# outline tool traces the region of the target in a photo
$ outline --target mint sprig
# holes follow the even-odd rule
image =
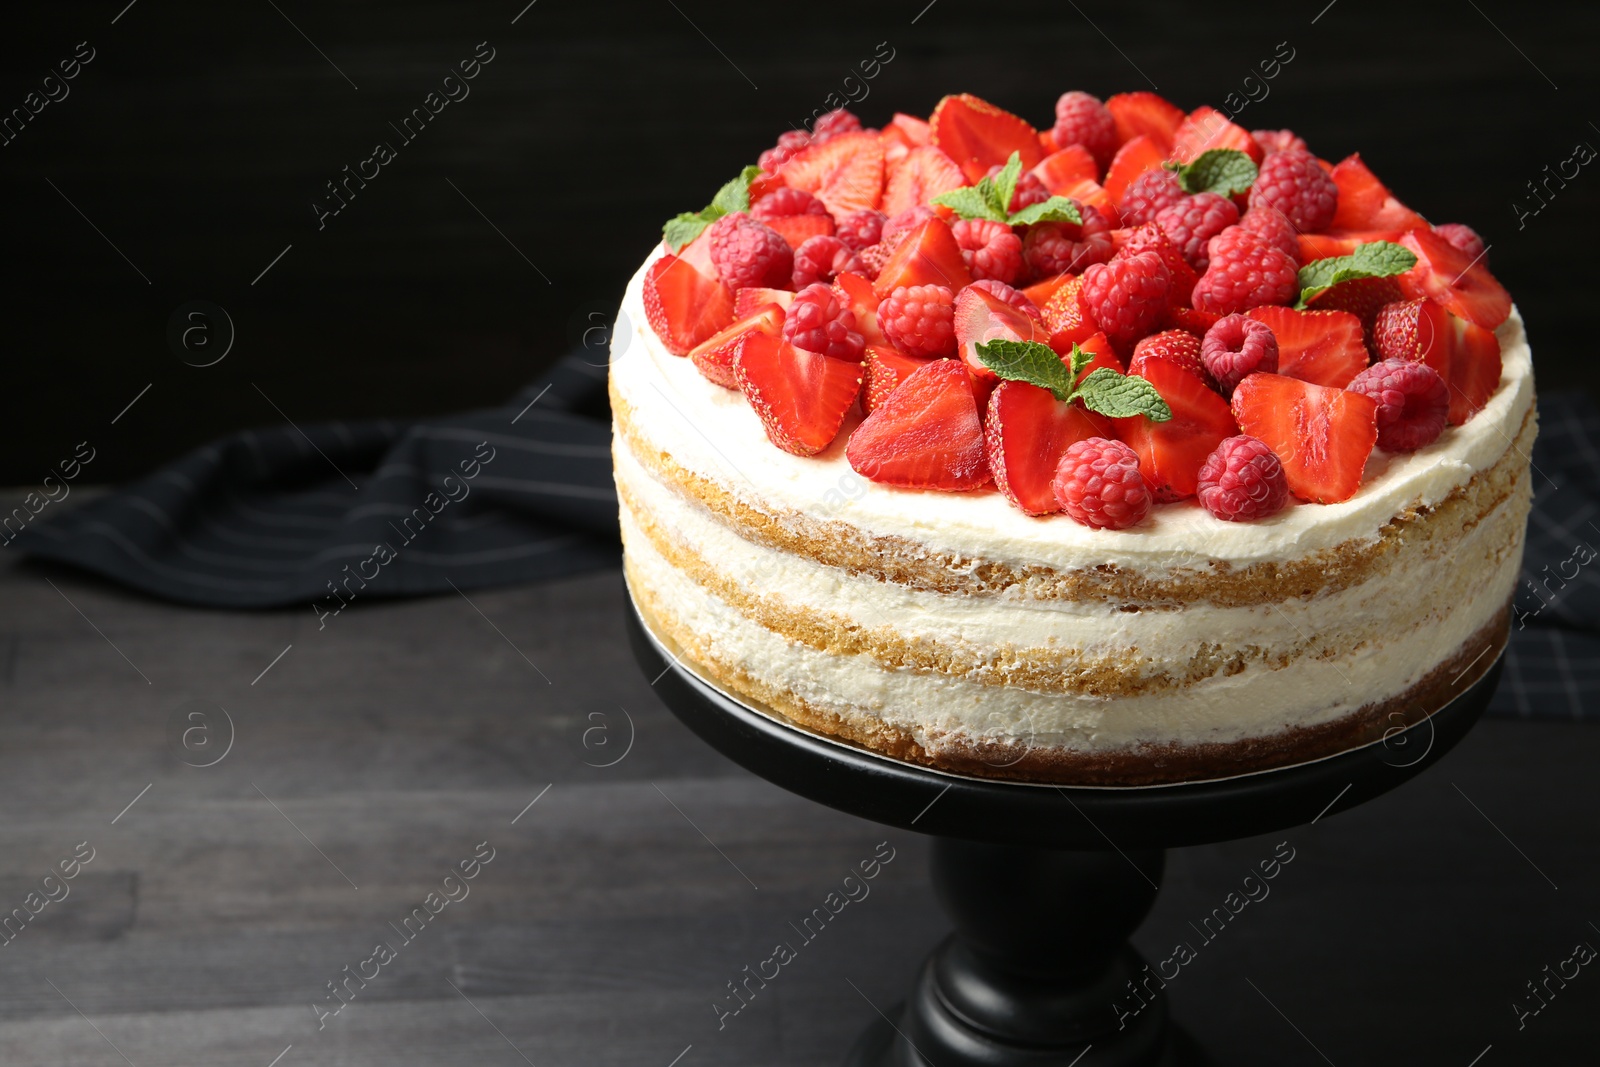
[[[1076,204],[1068,198],[1056,196],[1013,213],[1008,209],[1023,171],[1019,153],[1013,152],[1004,167],[992,178],[986,177],[973,186],[962,187],[936,196],[932,202],[953,209],[962,219],[984,219],[1014,226],[1030,225],[1038,223],[1063,221],[1081,225],[1082,219]]]
[[[1245,152],[1233,149],[1211,149],[1202,153],[1188,164],[1172,166],[1182,190],[1190,194],[1209,192],[1228,197],[1248,191],[1253,185],[1259,173],[1256,165]]]
[[[1298,281],[1301,291],[1295,307],[1303,310],[1310,300],[1342,282],[1363,278],[1386,277],[1402,274],[1414,267],[1418,258],[1402,245],[1386,241],[1374,241],[1359,246],[1349,255],[1314,260],[1299,270]]]
[[[1173,418],[1170,407],[1150,383],[1142,377],[1122,374],[1109,368],[1097,368],[1079,383],[1078,377],[1095,356],[1075,343],[1066,363],[1048,346],[1039,342],[998,339],[974,346],[976,353],[983,364],[1003,379],[1023,382],[1046,389],[1062,402],[1080,401],[1087,409],[1112,418],[1144,415],[1154,422],[1164,422]]]
[[[760,166],[750,165],[743,168],[739,175],[722,186],[707,207],[698,212],[680,214],[663,225],[663,238],[674,255],[695,239],[713,222],[727,214],[748,210],[750,206],[750,183],[762,173]]]

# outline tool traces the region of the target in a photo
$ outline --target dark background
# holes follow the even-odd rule
[[[717,0],[659,0],[638,4],[538,0],[512,24],[525,3],[191,3],[114,0],[8,10],[0,51],[0,113],[10,110],[83,40],[97,51],[62,101],[48,105],[0,155],[8,386],[0,403],[0,484],[34,484],[85,438],[99,451],[86,480],[122,480],[230,429],[291,419],[428,414],[499,402],[606,317],[667,216],[696,208],[784,129],[803,123],[883,41],[895,52],[856,111],[874,126],[898,109],[926,115],[943,92],[972,91],[1047,126],[1060,91],[1156,89],[1183,107],[1220,102],[1285,40],[1297,55],[1238,120],[1248,128],[1292,126],[1326,159],[1358,150],[1401,198],[1436,221],[1469,221],[1491,242],[1490,262],[1526,314],[1543,387],[1600,387],[1585,328],[1594,284],[1590,247],[1600,212],[1600,178],[1586,169],[1520,229],[1514,203],[1581,140],[1599,146],[1593,48],[1600,35],[1600,5],[1469,2],[1433,5],[1347,0],[1263,4],[895,2],[766,6]],[[192,299],[222,305],[237,329],[228,357],[203,370],[183,364],[166,342],[169,317]],[[390,129],[483,40],[496,58],[410,145]],[[312,201],[381,139],[395,143],[399,157],[319,232]],[[149,383],[153,387],[114,425],[110,422]]]

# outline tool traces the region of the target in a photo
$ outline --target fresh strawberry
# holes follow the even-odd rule
[[[1113,370],[1120,374],[1128,373],[1128,369],[1116,354],[1112,345],[1103,333],[1096,332],[1077,344],[1082,351],[1092,356],[1091,361],[1084,366],[1074,383],[1079,384],[1097,369],[1104,368]],[[1060,353],[1064,358],[1070,354],[1070,346]]]
[[[1170,158],[1179,163],[1191,162],[1204,152],[1213,149],[1234,149],[1246,153],[1258,164],[1263,157],[1262,150],[1247,131],[1228,120],[1224,114],[1210,107],[1202,106],[1189,113],[1173,133]]]
[[[774,217],[764,221],[767,227],[779,233],[789,245],[791,249],[798,249],[805,241],[817,236],[832,236],[835,232],[835,223],[830,215],[803,214],[799,215]]]
[[[1044,308],[1058,291],[1077,276],[1069,272],[1063,272],[1049,276],[1020,291],[1037,307]]]
[[[1362,324],[1363,336],[1370,354],[1375,354],[1372,329],[1379,311],[1386,305],[1404,299],[1398,283],[1393,277],[1375,277],[1350,279],[1322,292],[1308,302],[1309,309],[1319,311],[1339,310],[1355,314]]]
[[[739,388],[761,420],[770,440],[781,449],[799,455],[812,455],[826,448],[835,438],[861,387],[862,364],[807,351],[760,333],[750,333],[740,347],[733,363]]]
[[[931,132],[929,124],[922,119],[906,114],[896,112],[884,130],[898,130],[912,148],[928,144]]]
[[[1171,148],[1175,134],[1186,118],[1182,110],[1153,92],[1140,91],[1113,95],[1104,104],[1112,115],[1120,144],[1125,145],[1141,136],[1148,137],[1164,154]]]
[[[1143,377],[1146,364],[1151,360],[1166,360],[1189,372],[1204,381],[1209,379],[1201,358],[1201,339],[1188,331],[1180,330],[1167,330],[1145,337],[1135,345],[1129,364],[1129,373]]]
[[[1411,270],[1398,277],[1402,290],[1408,298],[1427,297],[1458,316],[1488,330],[1495,330],[1508,318],[1512,307],[1511,297],[1484,265],[1429,229],[1414,229],[1401,237],[1400,243],[1418,256],[1418,262]]]
[[[941,149],[931,146],[921,146],[911,150],[889,174],[886,183],[882,209],[891,218],[909,209],[928,204],[934,197],[967,184],[967,180],[959,167]]]
[[[1298,234],[1297,239],[1299,250],[1298,260],[1302,265],[1318,259],[1350,255],[1361,245],[1377,241],[1397,242],[1404,232],[1395,230],[1362,230],[1358,231],[1334,229],[1322,234]]]
[[[1365,346],[1360,320],[1353,314],[1340,311],[1299,311],[1286,307],[1269,305],[1249,309],[1248,317],[1267,325],[1272,331],[1278,343],[1278,374],[1329,387],[1343,388],[1368,365],[1369,354]]]
[[[987,291],[970,287],[960,291],[956,297],[954,308],[954,331],[959,353],[975,379],[985,383],[995,381],[997,376],[980,360],[976,352],[976,345],[998,339],[1045,342],[1047,338],[1044,326],[1022,311]]]
[[[905,379],[932,360],[928,358],[910,356],[886,345],[869,345],[866,350],[864,365],[864,383],[862,396],[862,406],[865,413],[870,414]]]
[[[1239,432],[1227,402],[1208,386],[1205,380],[1170,359],[1154,358],[1146,360],[1138,373],[1153,385],[1172,410],[1172,419],[1157,424],[1142,414],[1114,420],[1117,436],[1138,454],[1141,469],[1159,501],[1175,501],[1193,496],[1197,490],[1199,469],[1221,441]]]
[[[1365,164],[1358,153],[1351,155],[1334,166],[1330,174],[1337,188],[1337,208],[1331,224],[1337,230],[1406,230],[1427,225],[1426,220],[1397,200]]]
[[[712,237],[709,226],[700,235],[677,253],[678,257],[708,278],[721,280],[711,254]]]
[[[847,458],[855,472],[880,483],[910,488],[962,491],[980,488],[990,481],[982,424],[971,378],[960,361],[936,359],[914,371],[875,406],[871,414],[851,433],[846,448]]]
[[[653,330],[670,352],[677,355],[686,355],[699,344],[733,322],[734,302],[731,292],[713,277],[703,274],[688,262],[668,254],[655,261],[646,273],[643,286],[643,297],[647,318]]]
[[[863,276],[852,272],[843,272],[834,279],[833,287],[840,301],[854,313],[856,331],[862,335],[867,345],[887,345],[887,341],[878,323],[876,314],[880,299],[871,282]]]
[[[1024,169],[1030,169],[1040,162],[1044,154],[1035,129],[1022,119],[970,94],[944,96],[930,118],[930,144],[942,149],[961,168],[969,183],[976,184],[993,165],[1006,163],[1013,152],[1019,153]]]
[[[710,381],[731,389],[739,388],[733,367],[738,345],[750,333],[762,333],[776,340],[781,335],[784,313],[783,307],[771,302],[750,315],[743,317],[694,348],[689,354],[697,369]]]
[[[1318,503],[1333,503],[1349,499],[1359,489],[1364,468],[1377,439],[1377,402],[1363,395],[1270,373],[1256,373],[1245,378],[1235,390],[1231,407],[1243,432],[1264,441],[1281,460],[1292,493],[1300,499]]]
[[[1071,195],[1068,191],[1084,181],[1095,181],[1100,174],[1094,158],[1086,148],[1079,144],[1073,144],[1046,157],[1029,172],[1039,179],[1051,195]]]
[[[989,466],[998,489],[1015,506],[1028,515],[1046,515],[1062,510],[1051,486],[1062,456],[1073,443],[1092,437],[1110,437],[1107,420],[1088,411],[1079,404],[1059,401],[1049,390],[1022,381],[1001,381],[989,397],[984,427]]]
[[[1390,304],[1381,310],[1374,323],[1373,340],[1379,358],[1424,362],[1436,371],[1449,388],[1450,400],[1448,419],[1452,425],[1461,425],[1477,412],[1497,390],[1503,366],[1499,341],[1495,333],[1464,319],[1424,298]]]
[[[884,182],[884,160],[882,143],[875,132],[859,130],[838,135],[822,143],[814,143],[803,149],[782,166],[780,172],[787,185],[814,194],[836,218],[860,209],[879,208]]]
[[[1185,330],[1203,338],[1208,330],[1225,316],[1218,313],[1189,308],[1175,308],[1169,310],[1165,323],[1167,327]]]
[[[1057,290],[1042,308],[1043,320],[1049,339],[1050,346],[1059,353],[1069,353],[1072,345],[1083,341],[1098,332],[1099,328],[1080,300],[1082,277],[1068,275],[1069,281]]]
[[[1113,228],[1120,225],[1120,213],[1105,188],[1092,179],[1081,179],[1067,187],[1059,195],[1078,201],[1080,205],[1093,208],[1102,214]]]
[[[765,170],[752,180],[749,187],[749,195],[752,206],[778,189],[787,187],[779,174]]]
[[[943,285],[957,292],[971,282],[971,277],[962,255],[962,251],[949,226],[940,218],[929,218],[918,224],[899,241],[874,282],[876,291],[883,297],[900,287],[928,284]]]
[[[1166,151],[1159,143],[1148,136],[1139,135],[1126,142],[1117,152],[1106,174],[1103,185],[1112,203],[1120,208],[1127,188],[1135,179],[1145,172],[1159,167],[1165,159]]]
[[[756,287],[745,287],[734,292],[734,316],[736,320],[750,317],[769,304],[775,304],[786,310],[796,294],[787,290]]]

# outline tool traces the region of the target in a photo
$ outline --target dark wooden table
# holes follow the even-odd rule
[[[617,573],[494,592],[355,607],[319,630],[311,610],[239,615],[174,608],[0,553],[0,915],[39,904],[42,876],[86,841],[94,857],[0,947],[0,1064],[84,1067],[374,1065],[833,1065],[876,1008],[889,1008],[945,925],[923,877],[927,842],[801,801],[736,768],[694,739],[654,698],[622,641],[623,586]],[[1165,890],[1137,940],[1152,961],[1186,941],[1196,954],[1168,987],[1176,1017],[1226,1064],[1453,1065],[1591,1063],[1600,1007],[1600,967],[1583,967],[1519,1025],[1513,1006],[1585,942],[1600,947],[1600,873],[1594,777],[1600,730],[1578,724],[1487,721],[1439,768],[1366,808],[1272,837],[1172,852]],[[886,839],[895,855],[869,889],[807,944],[792,929]],[[1198,928],[1285,839],[1295,859],[1208,943]],[[797,957],[720,1030],[713,1006],[781,941],[799,945]],[[425,907],[454,865],[492,847],[494,857],[434,916]],[[318,1029],[330,982],[360,970],[376,975]],[[405,941],[397,930],[415,907],[430,919]],[[381,940],[395,949],[389,963],[366,963]]]

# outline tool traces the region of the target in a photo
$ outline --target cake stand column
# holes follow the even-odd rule
[[[956,929],[924,962],[905,1004],[864,1033],[846,1061],[848,1067],[1016,1067],[1049,1064],[1080,1067],[1144,1067],[1164,1063],[1167,1041],[1166,999],[1143,992],[1141,981],[1158,988],[1128,940],[1154,903],[1163,870],[1165,853],[1070,851],[935,838],[930,871],[937,896]],[[1119,1012],[1117,1005],[1137,1006],[1134,988],[1150,1003],[1136,1014]]]

